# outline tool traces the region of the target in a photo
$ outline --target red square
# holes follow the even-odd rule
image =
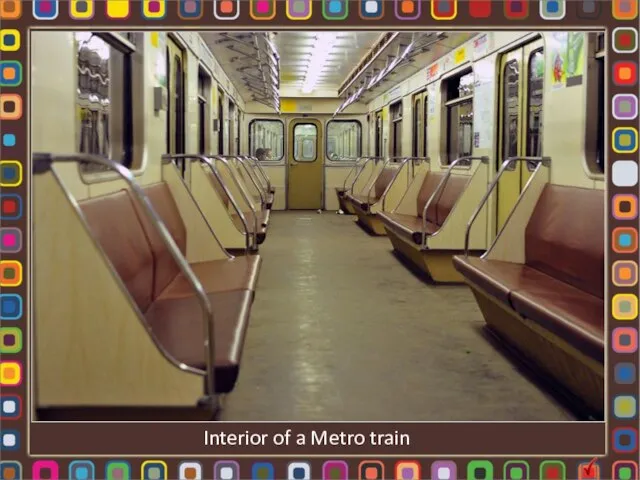
[[[476,18],[487,18],[491,16],[491,0],[470,0],[469,5],[469,12],[471,17]]]
[[[15,200],[9,199],[5,199],[2,203],[1,209],[3,214],[11,215],[16,213],[17,211],[17,203]]]

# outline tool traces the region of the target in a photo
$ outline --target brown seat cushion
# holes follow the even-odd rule
[[[412,241],[418,245],[422,245],[422,218],[411,215],[400,214],[394,213],[382,212],[378,214],[378,216],[385,226],[394,232]],[[427,221],[426,226],[426,233],[431,234],[435,233],[439,227],[431,222]]]
[[[178,360],[193,367],[202,369],[206,367],[204,340],[203,314],[197,297],[188,297],[157,300],[146,313],[145,316],[158,340],[170,354]],[[252,299],[252,292],[248,290],[215,293],[208,295],[214,314],[215,385],[216,393],[227,393],[233,390],[237,379]]]
[[[450,175],[443,189],[438,198],[434,199],[437,201],[437,224],[442,226],[465,189],[470,177],[461,175]]]
[[[382,171],[376,179],[374,186],[374,194],[376,200],[380,199],[389,185],[393,180],[396,173],[398,169],[393,167],[387,166]]]
[[[564,340],[586,355],[599,362],[604,362],[604,303],[603,299],[596,297],[563,282],[545,275],[546,282],[530,282],[521,289],[511,292],[511,302],[518,313],[535,322]]]
[[[417,216],[422,217],[424,208],[426,204],[436,190],[443,177],[443,174],[439,172],[428,172],[425,177],[422,184],[417,197]],[[429,206],[427,213],[427,220],[437,225],[437,202],[433,201]]]
[[[205,293],[214,293],[238,290],[248,290],[255,291],[262,257],[250,255],[236,257],[230,260],[217,260],[190,264],[191,268],[201,283]],[[194,295],[193,290],[186,278],[180,273],[167,287],[160,295],[159,300],[184,297]]]
[[[104,196],[94,198],[80,202],[80,207],[93,235],[98,241],[112,265],[140,310],[144,312],[149,306],[153,299],[154,271],[154,256],[129,194],[125,189],[115,193]]]

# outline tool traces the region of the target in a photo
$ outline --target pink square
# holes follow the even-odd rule
[[[269,6],[269,2],[267,1],[258,1],[256,5],[256,9],[257,13],[264,14],[268,13],[270,9]]]

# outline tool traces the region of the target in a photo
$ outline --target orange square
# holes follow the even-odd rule
[[[413,1],[405,0],[401,1],[401,10],[403,14],[409,14],[414,13],[414,9],[415,9]]]
[[[619,279],[623,280],[630,280],[632,277],[632,271],[629,267],[624,267],[618,270]]]
[[[20,95],[14,94],[0,94],[0,120],[19,120],[22,116],[22,99]]]
[[[15,80],[16,76],[17,73],[15,68],[13,67],[5,67],[2,72],[2,75],[4,79],[8,81],[12,81]]]
[[[0,0],[0,19],[11,20],[20,19],[22,12],[22,5],[20,0]]]
[[[22,265],[20,262],[11,260],[0,261],[0,287],[16,287],[22,284]]]
[[[618,72],[618,76],[620,80],[630,80],[632,77],[632,72],[631,68],[622,66],[624,67],[619,68]]]
[[[220,9],[221,13],[225,14],[229,14],[233,12],[233,2],[228,0],[223,0],[220,4]]]
[[[612,0],[612,13],[613,17],[617,20],[634,20],[638,15],[638,0]]]
[[[21,384],[22,380],[22,367],[20,363],[11,361],[0,362],[0,385],[5,386],[17,386]]]

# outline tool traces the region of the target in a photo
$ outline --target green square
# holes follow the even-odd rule
[[[7,353],[13,354],[18,353],[22,351],[23,343],[22,336],[22,332],[19,328],[15,327],[0,327],[0,353],[6,354]]]
[[[258,469],[257,474],[258,479],[267,479],[269,476],[269,469],[264,467]]]
[[[545,461],[540,464],[540,473],[539,480],[545,480],[550,477],[558,480],[566,480],[566,466],[562,461],[552,460],[550,461]]]
[[[632,307],[631,302],[627,301],[622,301],[624,302],[620,302],[619,307],[620,312],[623,313],[629,313],[632,311]]]
[[[614,414],[617,418],[626,419],[635,417],[637,412],[637,402],[635,397],[629,396],[618,396],[614,398]]]
[[[306,7],[304,1],[294,1],[293,4],[293,9],[294,13],[300,14],[305,13]]]
[[[13,268],[9,267],[4,270],[4,279],[9,280],[14,280],[17,276],[16,270]]]
[[[630,467],[623,467],[618,470],[619,479],[622,480],[630,480],[632,479],[632,475],[633,473]]]
[[[341,478],[341,470],[338,468],[332,468],[329,473],[330,478],[333,480],[340,480]]]

